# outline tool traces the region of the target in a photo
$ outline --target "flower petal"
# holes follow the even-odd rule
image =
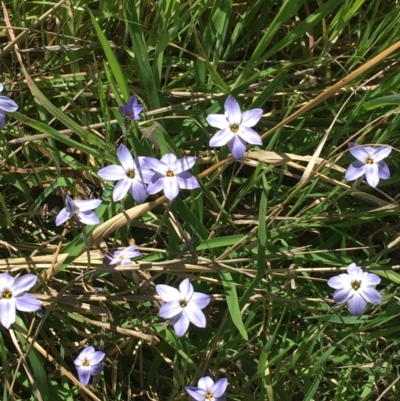
[[[0,81],[0,92],[3,91],[4,87],[2,83]]]
[[[84,348],[77,357],[74,361],[74,364],[77,365],[82,365],[83,361],[86,359],[90,360],[91,353],[92,354],[94,354],[95,350],[93,346],[89,346],[85,348]]]
[[[99,351],[95,351],[91,356],[90,361],[90,365],[95,365],[100,364],[101,360],[102,362],[106,354],[104,353],[106,352]]]
[[[10,288],[10,290],[13,294],[13,296],[17,296],[22,293],[29,290],[32,287],[36,284],[37,280],[37,275],[31,274],[26,274],[22,276],[21,276],[14,280],[14,282]]]
[[[190,302],[189,303],[183,310],[183,314],[186,314],[189,320],[196,326],[202,328],[206,327],[206,319],[205,314],[196,306],[197,305]]]
[[[165,176],[168,169],[167,165],[161,161],[155,158],[151,157],[146,157],[144,161],[144,164],[147,169],[150,169],[158,173],[163,176]]]
[[[174,177],[165,177],[163,181],[163,187],[164,195],[171,201],[177,197],[179,193],[179,184],[178,180],[176,176],[172,176]]]
[[[357,292],[355,292],[354,296],[353,296],[349,299],[348,299],[347,303],[349,310],[352,315],[358,316],[362,315],[365,310],[366,306],[366,302],[361,295]]]
[[[186,391],[193,400],[198,401],[205,401],[206,399],[207,393],[205,390],[194,387],[186,386],[185,389]]]
[[[228,148],[230,149],[232,156],[237,160],[242,160],[246,151],[246,145],[243,139],[237,136],[234,136],[232,140],[228,142]]]
[[[158,173],[155,173],[152,178],[151,182],[148,185],[147,189],[147,193],[151,195],[151,194],[155,194],[163,190],[164,184],[165,176]]]
[[[74,200],[68,195],[66,195],[66,197],[65,202],[67,211],[68,211],[72,214],[77,212],[77,206]]]
[[[218,380],[217,380],[213,386],[211,387],[211,391],[209,391],[213,394],[214,398],[218,398],[223,396],[226,391],[228,383],[228,382],[227,378],[222,378]]]
[[[16,310],[15,299],[13,298],[8,299],[2,298],[0,300],[0,321],[3,326],[8,329],[9,329],[11,325],[15,322],[16,314]]]
[[[209,392],[214,385],[214,381],[209,376],[205,376],[205,377],[200,378],[198,382],[198,387],[204,390],[204,391]]]
[[[99,170],[97,174],[104,180],[108,180],[113,181],[119,180],[126,176],[126,174],[122,166],[118,165],[110,165]]]
[[[211,114],[206,117],[207,123],[211,126],[219,129],[228,128],[230,127],[230,125],[225,115],[221,114]]]
[[[98,364],[90,365],[90,373],[92,376],[96,376],[100,374],[102,371],[104,367],[103,364],[99,363]]]
[[[220,147],[226,145],[229,141],[233,139],[235,135],[234,134],[231,130],[230,128],[224,128],[214,134],[214,136],[210,139],[209,144],[210,147]]]
[[[135,201],[139,203],[143,203],[145,200],[147,196],[146,186],[144,183],[137,180],[132,180],[129,189],[129,191],[132,196],[135,200]]]
[[[346,302],[354,291],[353,288],[340,288],[342,289],[338,289],[334,292],[333,297],[334,301],[339,304]]]
[[[362,282],[362,285],[370,286],[373,285],[377,285],[381,282],[381,278],[377,275],[372,273],[364,272],[363,275],[361,282]]]
[[[362,286],[358,291],[359,294],[368,302],[374,304],[379,304],[382,302],[382,298],[380,293],[374,288],[369,286]]]
[[[14,279],[10,274],[6,273],[0,273],[0,291],[2,292],[6,290],[10,290],[13,285],[14,281]]]
[[[56,218],[55,223],[56,226],[58,226],[62,224],[70,218],[70,214],[65,207],[59,213]]]
[[[120,144],[117,151],[117,156],[125,173],[127,173],[134,170],[135,168],[134,161],[132,156],[128,149],[124,144]]]
[[[42,308],[42,303],[37,299],[31,295],[26,293],[21,296],[16,297],[15,300],[16,307],[19,311],[28,312],[34,312]]]
[[[95,225],[100,223],[100,221],[98,217],[91,211],[86,211],[84,212],[79,212],[77,216],[79,221],[84,224],[89,225]]]
[[[173,323],[174,329],[178,337],[181,337],[187,332],[190,322],[186,314],[184,313],[183,313],[179,316],[175,316],[173,319]]]
[[[368,153],[367,147],[358,146],[356,147],[351,147],[349,150],[352,155],[358,160],[364,163],[366,162],[366,161],[370,156],[369,151]]]
[[[5,125],[5,121],[6,113],[2,110],[0,108],[0,130],[2,130],[3,129]]]
[[[392,150],[392,148],[388,146],[381,146],[375,149],[374,150],[372,156],[374,163],[376,163],[388,157]]]
[[[0,96],[0,108],[5,111],[8,112],[15,112],[19,107],[14,100],[13,100],[6,96]]]
[[[75,200],[75,203],[77,207],[78,207],[80,212],[84,212],[93,210],[97,208],[102,202],[100,199],[88,199],[86,200]]]
[[[179,290],[181,295],[184,300],[188,301],[190,300],[192,296],[194,291],[193,286],[188,278],[186,278],[181,282],[179,286]]]
[[[241,125],[237,133],[238,136],[246,142],[250,144],[257,145],[263,145],[262,140],[260,136],[256,131],[251,128]]]
[[[225,110],[225,114],[230,125],[234,125],[238,126],[241,124],[242,120],[242,114],[241,112],[239,103],[230,95],[229,95],[226,100],[224,106]]]
[[[163,284],[158,284],[160,285],[156,285],[156,291],[158,295],[164,302],[168,302],[177,300],[178,302],[181,298],[181,295],[178,289],[175,288],[171,286]]]
[[[328,280],[327,284],[332,288],[336,289],[347,288],[351,288],[351,280],[349,275],[347,274],[340,274],[340,275],[332,277]]]
[[[112,196],[114,201],[116,202],[124,198],[131,187],[133,180],[132,180],[125,175],[124,176],[124,177],[117,182],[113,190]]]
[[[365,164],[361,162],[357,161],[356,161],[352,163],[351,163],[346,172],[344,179],[347,181],[352,181],[364,175],[365,171]]]
[[[166,165],[169,167],[167,168],[171,168],[178,159],[177,156],[172,153],[168,153],[161,157],[160,161]]]
[[[245,110],[242,114],[242,118],[241,127],[243,126],[248,127],[252,127],[258,123],[261,118],[263,113],[263,109],[257,108],[253,109],[246,111]]]
[[[177,299],[166,303],[161,306],[159,312],[159,316],[166,319],[174,318],[182,313],[182,307]]]
[[[171,170],[176,174],[178,174],[187,170],[193,167],[196,161],[196,157],[191,156],[187,156],[179,159],[174,162],[170,164]]]
[[[200,188],[200,185],[198,181],[193,175],[188,172],[183,172],[178,175],[177,176],[178,184],[180,188],[191,190],[198,188]]]
[[[211,299],[212,298],[208,295],[203,293],[195,292],[194,292],[191,298],[191,303],[195,304],[199,309],[202,309],[206,307],[210,303]]]
[[[87,386],[89,382],[90,378],[90,370],[91,372],[90,366],[78,366],[77,369],[79,380],[84,386]]]
[[[377,163],[378,167],[378,174],[380,179],[389,179],[391,175],[388,166],[385,162],[381,161],[380,161]]]
[[[365,178],[367,182],[371,187],[375,188],[378,184],[380,179],[379,176],[379,169],[377,163],[372,163],[374,164],[366,164],[365,167]]]

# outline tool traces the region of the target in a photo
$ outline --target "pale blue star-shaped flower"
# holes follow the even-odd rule
[[[146,158],[141,156],[133,158],[131,154],[125,145],[121,144],[118,148],[117,152],[117,156],[121,165],[110,165],[99,170],[98,174],[103,180],[118,181],[113,190],[113,200],[118,201],[125,197],[128,191],[138,203],[143,203],[147,195],[146,189],[146,185],[150,180],[154,173],[145,167],[144,161]]]
[[[125,104],[124,106],[120,106],[120,110],[126,120],[140,120],[140,114],[143,110],[145,105],[138,103],[137,97],[134,94]]]
[[[208,375],[199,379],[198,383],[198,387],[185,386],[185,389],[190,396],[193,401],[223,401],[227,398],[226,391],[228,383],[227,378],[218,379],[215,383]]]
[[[376,274],[365,272],[358,266],[354,262],[347,267],[347,274],[340,274],[329,279],[327,284],[336,290],[333,295],[334,301],[340,304],[347,302],[348,307],[351,314],[357,316],[362,315],[365,310],[367,303],[378,304],[382,302],[382,298],[379,292],[375,288],[374,286],[380,283],[381,279]]]
[[[192,190],[200,187],[200,186],[196,178],[186,170],[190,169],[195,164],[196,158],[191,156],[185,157],[178,159],[174,154],[170,153],[163,156],[160,160],[150,157],[145,158],[145,165],[154,172],[147,189],[147,194],[154,194],[162,190],[167,198],[172,201],[179,193],[179,189],[185,189]]]
[[[229,149],[236,160],[242,160],[246,151],[246,143],[254,145],[262,145],[262,140],[260,136],[253,128],[262,117],[263,110],[259,108],[249,110],[242,113],[238,102],[230,95],[229,95],[224,104],[225,114],[211,114],[206,117],[207,122],[212,126],[221,129],[209,140],[209,146],[214,147],[220,147],[227,144]]]
[[[57,227],[62,224],[70,218],[74,216],[82,223],[88,225],[95,225],[100,223],[99,219],[92,210],[96,209],[103,201],[97,199],[81,200],[73,200],[68,194],[66,197],[66,206],[59,213],[56,218],[55,223]]]
[[[109,263],[109,265],[131,265],[132,263],[131,259],[142,255],[141,252],[140,252],[136,250],[137,246],[136,245],[132,245],[122,250],[115,251],[113,256],[114,256]]]
[[[0,321],[3,326],[8,329],[15,322],[16,316],[16,310],[27,312],[33,312],[39,310],[42,306],[41,302],[31,295],[25,292],[35,285],[38,276],[31,274],[26,274],[15,279],[7,273],[0,273]]]
[[[90,376],[95,376],[101,373],[104,367],[102,363],[105,356],[105,353],[101,351],[95,351],[94,346],[90,346],[84,349],[83,349],[74,362],[78,373],[79,381],[85,386],[89,384]]]
[[[211,297],[208,295],[194,291],[193,287],[188,278],[186,278],[179,284],[179,290],[173,287],[164,284],[156,285],[156,291],[160,298],[166,303],[161,306],[159,313],[160,316],[166,319],[172,319],[173,323],[174,329],[178,337],[182,337],[187,332],[190,322],[194,324],[195,326],[203,328],[206,326],[206,319],[204,314],[201,310],[209,304]]]
[[[5,127],[5,122],[6,112],[15,112],[19,107],[16,103],[16,102],[6,96],[0,96],[0,130],[1,130]],[[3,91],[3,87],[4,88],[2,83],[0,83],[0,92]]]
[[[352,143],[349,151],[357,160],[350,164],[346,172],[345,177],[345,181],[352,181],[365,175],[365,179],[370,186],[375,188],[378,184],[380,179],[390,179],[390,172],[388,166],[383,160],[385,158],[391,153],[392,148],[388,146],[381,146],[377,148],[373,148],[368,146],[363,147],[356,144]]]

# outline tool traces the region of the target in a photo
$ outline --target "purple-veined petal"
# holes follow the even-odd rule
[[[186,391],[189,395],[191,397],[196,401],[205,401],[206,399],[207,393],[205,390],[195,387],[186,386],[185,389]]]
[[[203,376],[205,377],[200,378],[198,382],[198,386],[199,388],[205,390],[203,391],[209,392],[214,385],[214,382],[211,377],[207,376]]]
[[[365,171],[365,164],[358,161],[351,163],[346,172],[345,177],[344,177],[346,181],[352,181],[364,175]]]
[[[164,187],[164,183],[165,177],[158,173],[155,173],[152,178],[151,182],[148,185],[147,189],[147,193],[151,195],[151,194],[155,194],[161,191]]]
[[[187,156],[179,159],[174,162],[170,164],[171,170],[176,174],[178,174],[187,170],[193,167],[196,161],[196,157],[191,156]]]
[[[246,111],[245,110],[242,114],[242,119],[241,126],[252,127],[258,123],[261,118],[263,113],[263,109],[257,108],[253,109]]]
[[[188,172],[183,172],[177,175],[176,175],[178,182],[179,187],[185,189],[191,190],[195,189],[200,188],[200,185],[198,181],[193,175]]]
[[[15,301],[16,307],[19,311],[28,312],[33,312],[38,310],[42,308],[42,303],[37,299],[31,295],[26,293],[22,295],[15,298]]]
[[[169,167],[167,168],[172,168],[172,167],[177,160],[177,156],[172,153],[168,153],[161,157],[160,161],[166,165]]]
[[[5,124],[6,113],[2,110],[0,108],[0,130],[2,130],[4,128]]]
[[[167,165],[161,161],[155,158],[151,157],[146,157],[144,161],[144,164],[147,169],[150,169],[158,173],[163,176],[165,176],[168,169]]]
[[[333,299],[336,303],[340,304],[346,302],[349,298],[354,292],[353,288],[343,288],[335,290],[335,291],[333,295]]]
[[[159,314],[160,317],[167,319],[169,319],[181,314],[182,312],[182,308],[178,300],[174,300],[164,304],[160,307]]]
[[[11,325],[15,322],[16,314],[16,310],[15,299],[13,298],[8,299],[2,298],[0,300],[0,321],[3,326],[8,329],[9,329]]]
[[[365,310],[366,306],[366,302],[361,295],[356,292],[355,293],[350,299],[348,299],[347,303],[349,310],[352,315],[358,316],[362,315]]]
[[[244,141],[240,137],[236,136],[234,136],[232,140],[228,142],[228,147],[230,150],[232,155],[236,160],[240,160],[243,158],[246,151],[246,145]]]
[[[231,130],[230,128],[224,128],[214,134],[214,136],[210,139],[209,144],[210,147],[220,147],[226,145],[229,141],[233,139],[235,135],[234,134]]]
[[[90,365],[90,373],[92,376],[96,376],[100,374],[102,371],[104,367],[101,363],[97,363],[99,364]]]
[[[257,145],[262,145],[262,140],[260,136],[256,131],[251,128],[241,125],[237,133],[238,136],[246,142],[250,144]]]
[[[392,148],[388,146],[381,146],[375,149],[374,150],[372,156],[374,163],[376,163],[388,157],[392,150]]]
[[[117,182],[113,190],[112,196],[114,201],[116,202],[124,198],[131,187],[133,180],[124,175],[122,179]]]
[[[382,298],[380,293],[374,288],[369,286],[362,286],[358,291],[358,292],[366,301],[371,303],[374,304],[379,304],[382,302]]]
[[[134,170],[135,166],[133,158],[127,147],[123,144],[120,144],[117,151],[117,156],[125,173],[127,173]]]
[[[206,117],[207,123],[211,126],[219,129],[228,128],[230,127],[229,121],[228,123],[226,116],[222,114],[211,114]]]
[[[0,273],[0,292],[2,292],[6,290],[11,290],[11,286],[12,287],[14,282],[14,278],[10,275],[7,273]]]
[[[78,366],[77,369],[79,380],[84,386],[87,386],[89,382],[90,378],[90,370],[91,372],[90,366]]]
[[[135,201],[139,203],[143,203],[145,200],[147,196],[146,185],[142,182],[136,180],[132,180],[129,190],[130,193],[135,200]]]
[[[212,298],[208,295],[203,293],[195,292],[194,292],[191,298],[191,300],[190,302],[194,304],[200,309],[202,309],[206,307],[210,303],[211,299]]]
[[[97,174],[103,179],[105,180],[114,181],[119,180],[126,176],[126,174],[122,166],[118,165],[111,165],[103,168],[99,170]]]
[[[15,112],[19,107],[14,100],[13,100],[8,97],[4,96],[0,96],[0,108],[5,111],[8,112]]]
[[[77,216],[79,221],[84,224],[89,225],[95,225],[100,223],[100,221],[98,217],[91,211],[86,211],[84,212],[79,212]]]
[[[78,208],[74,200],[68,195],[66,195],[66,199],[65,200],[67,211],[68,211],[73,214],[77,212]]]
[[[349,150],[350,152],[357,160],[362,162],[365,163],[366,161],[370,156],[370,155],[368,152],[367,147],[358,146],[356,147],[351,147]]]
[[[211,387],[211,391],[209,391],[213,394],[214,398],[218,398],[223,396],[226,391],[228,383],[228,381],[226,378],[222,378],[218,380],[217,380],[213,386]]]
[[[77,365],[82,365],[83,361],[86,359],[90,360],[90,355],[94,353],[95,351],[94,347],[92,346],[90,346],[83,349],[74,361],[74,364]]]
[[[102,362],[106,354],[104,352],[100,351],[95,351],[91,357],[90,361],[90,365],[95,365],[100,364],[101,360]]]
[[[135,180],[143,183],[147,184],[152,181],[151,180],[155,173],[151,170],[143,168],[138,168],[136,171]]]
[[[373,285],[377,285],[381,282],[381,278],[377,275],[372,273],[364,272],[363,275],[361,282],[362,282],[362,285],[370,286]]]
[[[171,286],[163,284],[158,284],[160,285],[156,285],[156,291],[159,297],[165,302],[169,302],[177,300],[178,302],[181,298],[181,295],[178,289],[175,288]]]
[[[184,300],[188,301],[190,300],[192,296],[194,291],[193,286],[188,278],[186,278],[180,283],[179,288],[180,293]]]
[[[70,218],[70,214],[65,207],[59,213],[56,218],[55,221],[55,225],[58,226],[62,224]]]
[[[387,164],[383,161],[380,161],[377,163],[378,167],[378,174],[380,179],[389,179],[391,175]]]
[[[100,199],[88,199],[86,200],[75,200],[75,203],[77,207],[78,207],[80,212],[84,212],[93,210],[97,208],[102,202]]]
[[[174,177],[165,177],[163,181],[163,187],[164,195],[171,201],[177,197],[179,193],[179,184],[178,180],[176,176],[172,176]]]
[[[32,287],[36,284],[37,280],[37,275],[31,274],[26,274],[22,276],[21,276],[14,280],[13,284],[10,288],[10,290],[13,294],[13,296],[17,296],[22,293],[29,290]]]
[[[174,329],[178,337],[181,337],[187,332],[190,322],[186,314],[182,312],[180,316],[175,316],[173,319],[173,323]]]
[[[379,176],[379,172],[378,165],[375,163],[371,164],[366,164],[365,167],[365,178],[367,182],[371,187],[375,188],[378,184],[380,179]]]
[[[242,120],[242,114],[241,112],[239,103],[230,95],[229,95],[226,100],[224,106],[225,110],[225,114],[230,125],[234,125],[238,126],[241,124]]]
[[[204,313],[194,304],[190,302],[189,303],[183,310],[183,314],[186,314],[189,320],[196,326],[202,328],[206,327],[206,318]]]
[[[335,276],[330,278],[327,283],[330,287],[335,289],[346,288],[351,288],[351,279],[349,275],[347,274],[341,274],[337,276]]]

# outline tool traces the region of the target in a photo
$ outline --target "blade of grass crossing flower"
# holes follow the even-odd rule
[[[92,22],[101,45],[103,49],[106,56],[107,60],[116,82],[117,82],[119,89],[122,93],[125,100],[128,100],[130,96],[127,84],[123,73],[119,63],[115,56],[103,31],[96,19],[90,10],[88,9]]]

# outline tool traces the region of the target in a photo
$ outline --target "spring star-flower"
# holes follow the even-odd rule
[[[262,116],[263,110],[259,108],[246,111],[242,113],[238,102],[233,97],[229,95],[224,104],[225,114],[211,114],[206,117],[207,122],[212,126],[221,129],[209,140],[209,146],[214,147],[220,147],[227,144],[234,158],[238,160],[242,159],[246,150],[246,143],[254,145],[262,145],[262,140],[259,134],[251,128],[256,125]]]
[[[160,316],[166,319],[173,319],[174,329],[178,337],[182,337],[188,329],[190,322],[191,322],[198,327],[204,328],[206,325],[206,319],[204,314],[201,310],[209,304],[211,297],[208,295],[194,291],[193,287],[188,278],[186,278],[179,284],[179,290],[170,286],[161,284],[156,286],[156,292],[165,303],[165,304],[161,306],[159,313]]]
[[[143,104],[138,103],[137,97],[134,94],[125,104],[124,106],[120,106],[120,110],[126,120],[140,120],[140,114],[144,108]]]
[[[27,312],[33,312],[39,310],[42,306],[41,302],[31,295],[25,292],[34,286],[37,280],[37,276],[32,274],[27,274],[16,279],[7,273],[0,273],[0,321],[3,326],[8,329],[15,322],[16,316],[16,310]]]
[[[367,302],[374,304],[378,304],[382,302],[382,298],[378,291],[373,287],[380,283],[381,279],[376,274],[365,272],[358,266],[354,262],[348,266],[347,270],[348,274],[343,274],[333,277],[328,280],[328,285],[336,290],[333,295],[334,301],[340,304],[347,302],[348,307],[352,315],[361,316],[365,309]]]
[[[4,129],[5,124],[5,120],[6,112],[14,112],[20,107],[13,100],[6,96],[0,96],[0,130]],[[4,88],[2,83],[0,83],[0,92],[3,91],[3,87]]]
[[[145,157],[140,156],[135,158],[134,159],[125,145],[121,144],[118,148],[117,153],[118,158],[121,165],[110,165],[99,170],[98,174],[103,180],[118,181],[113,190],[113,200],[118,201],[125,197],[128,191],[138,203],[143,203],[147,195],[146,190],[146,185],[150,180],[153,175],[153,172],[145,168],[144,163]]]
[[[85,387],[89,382],[91,374],[93,376],[100,374],[104,367],[102,363],[105,356],[105,353],[101,351],[95,351],[94,346],[89,346],[82,351],[75,360],[74,363],[76,367],[78,374],[79,380]]]
[[[185,389],[190,396],[194,401],[221,401],[225,400],[227,396],[225,392],[228,384],[227,380],[226,378],[218,379],[215,383],[210,377],[206,376],[199,379],[198,383],[198,387],[185,386]]]
[[[364,175],[365,174],[366,181],[370,186],[375,188],[378,184],[380,179],[390,179],[390,172],[388,166],[383,160],[385,158],[391,153],[392,148],[388,146],[381,146],[377,148],[373,148],[368,146],[357,146],[353,144],[350,148],[350,152],[357,160],[351,163],[345,174],[345,180],[352,181]]]
[[[57,216],[55,221],[56,227],[62,224],[70,218],[76,216],[79,221],[84,224],[89,225],[94,225],[100,223],[99,219],[92,210],[96,208],[100,205],[102,201],[97,199],[81,200],[73,200],[68,194],[66,197],[66,207],[61,210]]]
[[[170,153],[165,155],[159,160],[148,156],[145,160],[145,164],[147,168],[152,169],[154,173],[149,183],[147,190],[147,194],[154,194],[162,190],[167,198],[172,201],[178,194],[180,189],[185,189],[192,190],[200,187],[200,186],[196,178],[186,170],[190,169],[195,164],[196,158],[191,156],[185,157],[178,159],[174,154]]]
[[[132,245],[122,250],[116,251],[114,253],[114,258],[110,261],[109,265],[131,265],[132,263],[131,259],[139,256],[143,254],[135,249],[138,247],[136,245]]]

